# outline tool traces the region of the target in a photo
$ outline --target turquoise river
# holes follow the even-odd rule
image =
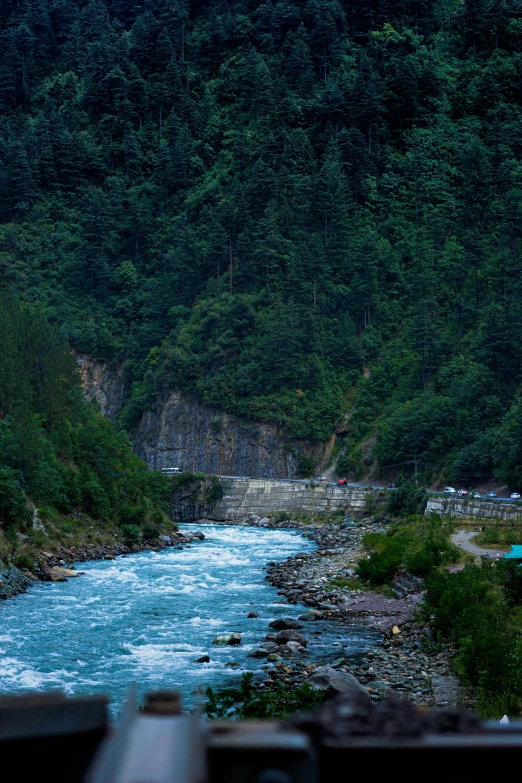
[[[300,615],[304,607],[287,604],[264,579],[267,561],[278,561],[313,548],[313,544],[294,531],[202,525],[206,539],[179,550],[174,548],[143,552],[109,561],[97,561],[75,564],[85,574],[66,583],[38,583],[25,593],[0,604],[0,694],[59,689],[70,695],[107,693],[111,699],[113,715],[117,713],[130,684],[136,682],[140,696],[147,690],[166,687],[180,689],[187,704],[197,686],[221,687],[237,681],[245,670],[261,672],[265,661],[248,657],[248,652],[262,641],[269,631],[268,623],[277,616]],[[309,645],[314,660],[357,655],[375,643],[371,633],[355,628],[348,631],[315,622]],[[212,646],[215,635],[238,630],[242,635],[242,645],[233,647]],[[194,660],[208,652],[212,662],[198,665]],[[259,611],[259,619],[247,619],[249,610]],[[234,662],[241,665],[235,669],[226,665]],[[338,639],[343,647],[331,645]],[[197,524],[183,527],[197,529]]]

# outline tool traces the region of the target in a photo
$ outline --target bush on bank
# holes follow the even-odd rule
[[[459,557],[459,551],[449,540],[450,526],[437,515],[426,517],[408,517],[403,521],[395,524],[385,533],[371,533],[364,536],[363,542],[371,554],[358,562],[357,573],[360,578],[371,585],[381,585],[391,580],[400,568],[405,567],[414,575],[425,576],[433,569],[447,563],[455,562]]]
[[[499,717],[506,714],[519,716],[522,708],[522,570],[516,564],[502,561],[494,562],[484,558],[480,566],[468,565],[461,572],[453,573],[433,571],[426,580],[428,589],[423,608],[424,618],[430,622],[438,640],[451,643],[457,650],[454,662],[456,670],[467,684],[475,688],[480,712],[491,717]]]

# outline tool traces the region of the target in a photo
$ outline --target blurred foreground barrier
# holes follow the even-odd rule
[[[129,699],[116,725],[107,723],[107,701],[100,697],[67,699],[61,693],[0,698],[0,779],[28,781],[45,777],[54,782],[83,783],[332,783],[354,776],[391,781],[416,781],[429,775],[483,781],[516,762],[522,751],[522,723],[484,724],[469,714],[455,711],[428,713],[417,710],[413,705],[393,699],[376,706],[344,700],[335,701],[281,724],[266,722],[205,722],[198,713],[183,714],[178,695],[170,690],[149,694],[144,708],[138,711],[133,696]]]

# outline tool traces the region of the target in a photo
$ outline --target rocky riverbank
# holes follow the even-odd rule
[[[194,541],[203,540],[206,536],[200,531],[177,531],[170,534],[161,536],[157,541],[134,544],[127,544],[122,541],[104,545],[90,544],[68,547],[60,546],[52,553],[42,549],[38,563],[32,570],[21,570],[12,564],[5,564],[0,559],[0,599],[6,599],[26,591],[27,587],[38,581],[51,582],[64,582],[71,578],[79,577],[82,572],[75,569],[74,563],[101,559],[112,560],[116,557],[147,550],[157,551],[162,548],[173,547],[180,549]]]
[[[472,706],[472,701],[450,669],[451,649],[440,651],[434,647],[430,630],[421,626],[415,617],[423,595],[423,581],[403,571],[397,575],[390,595],[369,592],[359,587],[354,579],[357,561],[366,555],[361,540],[366,533],[382,531],[382,521],[372,518],[317,525],[305,524],[296,520],[279,521],[254,517],[243,521],[244,525],[298,529],[317,544],[317,549],[309,553],[301,553],[282,563],[268,563],[267,579],[290,604],[303,604],[309,608],[298,619],[280,618],[252,653],[253,657],[266,658],[265,679],[258,686],[262,689],[279,682],[288,687],[296,687],[307,681],[315,687],[324,688],[332,693],[363,687],[375,703],[390,694],[400,695],[416,704],[432,708],[451,706]],[[342,628],[367,627],[379,633],[379,643],[358,661],[342,653]],[[332,643],[331,661],[326,665],[313,659],[307,643],[312,636],[323,633],[322,628],[333,623],[340,629],[339,640]]]

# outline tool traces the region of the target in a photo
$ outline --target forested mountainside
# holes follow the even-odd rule
[[[159,472],[153,472],[134,454],[126,435],[115,431],[113,424],[98,413],[84,400],[77,366],[68,345],[42,315],[18,304],[6,290],[0,290],[0,556],[12,551],[17,542],[17,532],[24,531],[34,536],[33,510],[39,507],[41,518],[53,524],[57,535],[65,533],[71,535],[79,515],[84,514],[98,522],[98,530],[103,530],[104,525],[121,525],[124,538],[156,537],[166,519],[161,508],[169,489],[169,480]],[[38,543],[46,544],[45,537]]]
[[[338,460],[339,470],[360,469],[375,458],[382,467],[419,458],[421,471],[471,483],[495,473],[512,485],[522,480],[522,283],[521,279],[522,13],[518,0],[199,0],[90,0],[1,0],[0,77],[0,261],[3,278],[29,302],[39,307],[78,351],[125,364],[134,389],[123,419],[129,429],[165,388],[181,388],[201,400],[247,417],[282,422],[291,436],[325,439],[338,427],[345,432]]]

